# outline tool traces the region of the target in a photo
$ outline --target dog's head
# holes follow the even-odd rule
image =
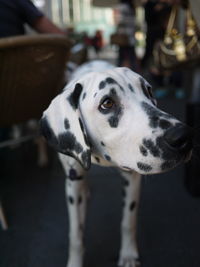
[[[114,165],[128,171],[134,170],[143,174],[148,174],[157,173],[169,170],[188,158],[192,148],[192,136],[190,128],[185,125],[175,118],[157,108],[156,104],[151,92],[151,86],[139,75],[126,68],[115,68],[104,72],[93,72],[86,75],[76,82],[71,82],[61,94],[56,97],[45,112],[41,121],[42,130],[49,143],[53,145],[57,151],[73,157],[77,159],[86,170],[90,167],[91,155],[95,155],[98,163],[108,162],[110,165]]]

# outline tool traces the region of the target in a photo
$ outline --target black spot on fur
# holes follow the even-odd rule
[[[118,116],[113,116],[109,118],[108,121],[111,127],[113,128],[117,128],[118,126],[119,120]]]
[[[58,145],[62,152],[67,154],[68,151],[74,151],[78,154],[82,152],[83,150],[83,149],[82,145],[78,142],[77,141],[74,135],[74,134],[69,131],[68,132],[59,134],[58,137]]]
[[[77,176],[72,179],[69,180],[73,181],[79,181],[83,179],[83,176]]]
[[[143,156],[147,156],[148,155],[148,151],[147,150],[144,146],[140,146],[140,151]]]
[[[44,118],[41,122],[42,131],[44,135],[47,139],[48,143],[55,148],[58,152],[74,157],[76,157],[76,154],[80,154],[83,150],[83,148],[81,144],[77,141],[75,136],[74,135],[74,134],[69,131],[64,132],[59,134],[57,138],[49,125],[48,121],[45,119]]]
[[[113,78],[109,77],[106,78],[106,83],[111,84],[117,84],[117,83]]]
[[[69,171],[69,176],[70,180],[75,180],[76,176],[77,178],[77,173],[75,169],[71,168]]]
[[[69,175],[68,173],[69,176],[67,177],[71,180],[69,181],[76,181],[81,180],[84,178],[82,176],[78,176],[76,170],[72,168],[69,170]]]
[[[111,84],[117,84],[119,86],[120,90],[124,92],[124,89],[117,81],[110,77],[107,77],[106,79],[106,83]]]
[[[78,204],[79,206],[82,202],[82,196],[79,196],[78,199]]]
[[[171,127],[172,125],[168,120],[162,119],[159,121],[159,127],[162,129],[167,129]]]
[[[106,82],[105,81],[101,81],[99,85],[99,88],[100,90],[105,88],[106,84]]]
[[[90,147],[91,145],[87,136],[86,133],[83,123],[80,117],[79,120],[80,127],[82,131],[84,138],[84,142],[85,140],[86,145]]]
[[[149,125],[151,128],[155,128],[159,127],[159,124],[161,119],[165,119],[168,120],[172,118],[170,115],[162,112],[153,106],[143,101],[141,104],[142,107],[148,116],[149,118]]]
[[[142,171],[148,172],[152,170],[152,167],[150,165],[140,162],[138,162],[137,165],[138,168]]]
[[[83,88],[81,84],[79,83],[78,82],[75,86],[75,88],[71,95],[68,98],[69,101],[71,105],[74,109],[77,109],[79,101],[79,98],[81,94]]]
[[[120,104],[118,104],[114,107],[113,112],[113,114],[108,120],[109,123],[112,128],[114,128],[118,127],[120,116],[121,118],[122,112],[122,107],[121,109]]]
[[[127,179],[123,178],[123,185],[126,187],[130,186],[129,185],[129,181]]]
[[[96,94],[95,92],[94,97],[96,97],[97,93]]]
[[[120,85],[119,86],[120,89],[123,93],[125,91],[123,87]]]
[[[128,87],[130,91],[134,93],[135,92],[131,84],[128,84]]]
[[[99,163],[100,163],[100,159],[97,157],[95,157],[96,162]]]
[[[149,122],[150,127],[153,128],[157,128],[159,125],[160,120],[158,116],[152,116]]]
[[[115,88],[111,88],[109,95],[112,96],[118,95],[117,94]]]
[[[136,203],[134,200],[133,203],[132,201],[129,208],[131,212],[132,210],[133,212],[134,207],[135,209]]]
[[[51,127],[50,126],[46,117],[43,117],[40,121],[40,130],[42,134],[52,146],[56,146],[58,145],[58,141]]]
[[[86,92],[84,92],[82,99],[83,100],[84,100],[86,96]]]
[[[151,154],[155,157],[159,157],[160,156],[160,152],[157,145],[154,144],[152,140],[148,139],[143,139],[143,144],[150,153]]]
[[[66,117],[64,121],[64,126],[67,131],[70,127],[69,121]]]
[[[69,196],[68,199],[70,204],[74,204],[74,198],[71,196]]]
[[[82,160],[84,163],[86,169],[88,169],[90,166],[91,158],[91,154],[89,150],[87,150],[83,152],[81,156]]]
[[[140,81],[142,90],[144,95],[149,99],[150,99],[153,105],[156,105],[156,102],[153,96],[150,84],[145,81],[142,77],[140,77]]]
[[[79,121],[80,127],[82,131],[83,132],[84,132],[84,128],[81,118],[79,118]]]
[[[111,157],[108,155],[104,155],[106,160],[111,161]]]
[[[104,146],[106,145],[101,141],[101,145]]]
[[[140,81],[142,90],[144,95],[149,99],[150,97],[148,93],[148,90],[147,89],[145,80],[141,77],[139,79]]]

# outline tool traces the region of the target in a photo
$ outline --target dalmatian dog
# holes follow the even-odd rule
[[[53,100],[41,119],[41,127],[43,134],[47,140],[59,153],[59,157],[66,175],[66,195],[69,217],[69,252],[67,267],[83,267],[83,234],[87,196],[87,186],[83,178],[92,163],[104,166],[117,166],[123,177],[124,194],[123,205],[123,215],[121,223],[121,246],[118,265],[124,267],[136,267],[139,263],[139,257],[136,239],[136,219],[140,188],[141,175],[153,174],[167,171],[190,158],[192,147],[192,130],[174,117],[164,112],[157,107],[151,91],[151,86],[144,78],[125,67],[116,67],[106,62],[93,62],[82,66],[75,72],[71,80],[62,93]]]

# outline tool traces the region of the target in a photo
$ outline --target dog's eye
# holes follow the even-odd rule
[[[107,98],[101,103],[100,108],[104,110],[111,109],[113,107],[114,103],[114,102],[111,98]]]

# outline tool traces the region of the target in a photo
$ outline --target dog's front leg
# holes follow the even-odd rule
[[[136,240],[136,226],[137,210],[139,199],[140,187],[141,179],[141,175],[135,172],[130,173],[126,172],[121,172],[123,177],[123,212],[121,226],[121,246],[118,265],[124,267],[135,267],[139,265],[139,257],[137,245]]]
[[[66,178],[65,190],[68,210],[69,220],[69,241],[68,256],[68,260],[67,267],[83,267],[83,254],[84,250],[83,241],[83,232],[84,228],[85,214],[87,198],[87,189],[86,182],[83,176],[84,175],[84,171],[80,165],[74,159],[61,155],[59,155],[67,177]]]
[[[83,179],[75,181],[73,181],[68,178],[66,180],[66,188],[67,202],[69,218],[69,247],[68,262],[67,267],[82,267],[83,261],[83,254],[84,250],[83,243],[83,234],[85,215],[86,203],[86,199],[85,180]]]

